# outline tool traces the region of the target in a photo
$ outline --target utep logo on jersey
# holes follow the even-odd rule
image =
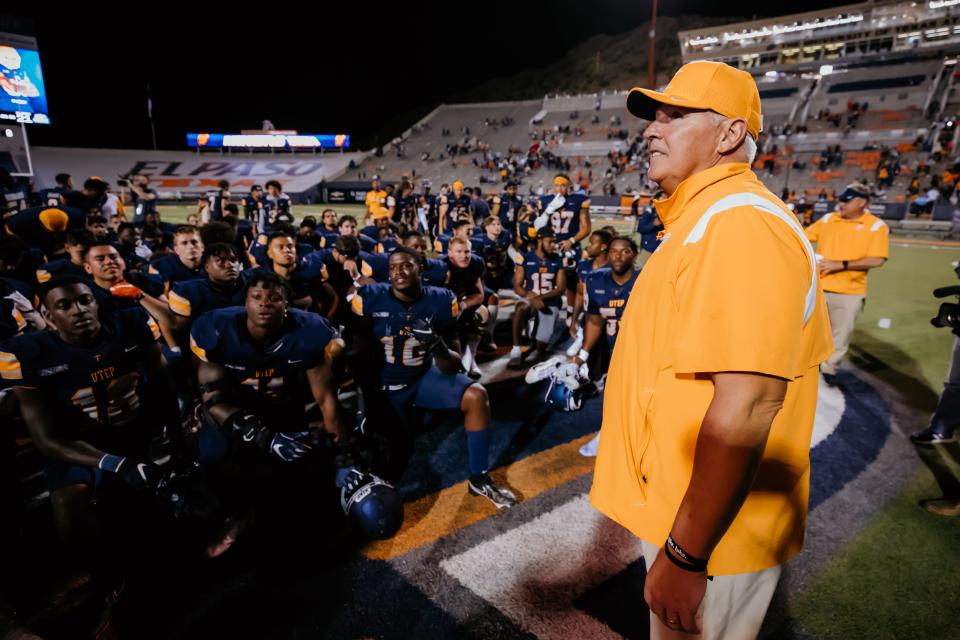
[[[105,368],[96,370],[91,372],[90,376],[93,383],[99,382],[111,379],[115,377],[115,367],[111,366]],[[99,354],[96,359],[99,360]]]

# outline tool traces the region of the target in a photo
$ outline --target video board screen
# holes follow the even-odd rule
[[[0,33],[0,123],[50,124],[47,102],[39,53],[35,46],[31,47],[23,44],[23,37]]]
[[[277,149],[346,148],[350,146],[350,136],[345,134],[283,134],[277,133],[247,134],[187,133],[187,146],[191,148],[222,148]]]

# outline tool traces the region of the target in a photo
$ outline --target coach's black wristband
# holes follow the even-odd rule
[[[706,571],[707,563],[707,559],[695,557],[688,553],[672,538],[672,534],[669,534],[664,548],[675,562],[682,561],[689,569],[687,570],[698,572]]]
[[[670,547],[665,545],[664,548],[664,555],[674,564],[682,570],[695,573],[702,573],[706,571],[706,567],[705,565],[701,567],[687,563],[675,555],[670,549]]]

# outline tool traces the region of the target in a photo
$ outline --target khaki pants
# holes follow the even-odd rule
[[[848,350],[850,336],[853,331],[857,317],[864,307],[866,296],[825,292],[825,298],[829,313],[835,351],[820,367],[822,374],[835,375],[840,362]]]
[[[664,625],[654,613],[650,613],[650,640],[750,640],[756,638],[775,590],[782,571],[782,564],[763,570],[749,573],[714,577],[707,585],[707,589],[698,615],[702,632],[698,636],[673,630]],[[642,541],[643,554],[648,571],[660,550],[656,545]]]

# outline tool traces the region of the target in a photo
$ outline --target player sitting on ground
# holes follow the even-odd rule
[[[271,232],[268,237],[265,264],[246,271],[244,275],[249,277],[256,273],[264,271],[275,273],[289,284],[293,292],[292,305],[300,309],[322,311],[329,309],[334,299],[332,288],[326,285],[327,273],[324,265],[311,254],[299,256],[295,234],[291,227],[281,227]]]
[[[113,484],[115,477],[138,491],[156,486],[162,472],[147,458],[150,441],[168,429],[172,435],[179,427],[179,411],[157,340],[160,334],[155,322],[139,307],[102,315],[90,286],[81,278],[67,275],[55,277],[43,285],[40,295],[46,321],[54,330],[26,334],[7,342],[0,354],[0,373],[6,386],[12,386],[35,446],[47,459],[44,475],[51,497],[54,520],[62,539],[88,553],[95,543],[103,545],[93,502],[101,483]]]
[[[634,240],[628,237],[618,236],[611,241],[609,251],[610,266],[591,272],[585,286],[585,293],[588,300],[583,345],[579,353],[571,357],[570,361],[579,364],[586,363],[600,340],[600,335],[605,335],[605,355],[594,360],[602,364],[592,368],[591,379],[598,380],[605,374],[615,345],[621,320],[626,304],[639,273],[635,266],[638,253],[638,248]],[[599,434],[579,450],[582,454],[588,456],[596,456],[600,438]]]
[[[420,258],[421,266],[422,282],[424,286],[436,286],[443,287],[446,282],[448,270],[447,262],[441,258],[428,258],[428,242],[426,236],[421,232],[414,229],[404,234],[402,242],[404,246],[415,251]]]
[[[339,409],[331,362],[342,346],[332,326],[322,316],[292,308],[290,285],[276,274],[260,271],[252,274],[246,288],[245,306],[212,311],[194,321],[191,333],[191,350],[198,360],[198,379],[203,401],[211,419],[202,427],[200,437],[201,460],[211,464],[212,475],[220,480],[220,492],[230,503],[232,522],[219,542],[207,549],[211,558],[223,554],[247,523],[253,506],[291,492],[291,472],[280,473],[278,467],[310,457],[315,438],[305,406],[314,400],[322,413],[323,428],[342,445],[349,436]],[[274,485],[260,482],[255,471],[265,465]],[[296,481],[301,488],[317,487],[316,483]],[[302,473],[317,473],[315,465]]]
[[[416,410],[458,410],[463,412],[469,456],[469,494],[488,498],[498,509],[513,506],[517,499],[509,490],[497,486],[488,474],[490,409],[486,388],[461,373],[461,355],[448,348],[443,336],[451,333],[459,313],[459,304],[451,290],[422,286],[419,255],[402,246],[390,255],[389,262],[390,282],[361,287],[352,300],[352,309],[359,319],[356,329],[356,346],[361,362],[367,364],[380,363],[379,373],[363,381],[367,409],[387,408],[376,399],[386,395],[387,404],[400,420],[374,420],[375,425],[387,430],[383,435],[393,441],[393,457],[386,477],[395,479],[402,473],[411,452],[414,432],[418,425]]]
[[[444,258],[448,268],[447,288],[454,292],[460,306],[460,315],[458,319],[458,340],[462,344],[463,364],[468,376],[476,380],[482,376],[475,359],[480,341],[487,333],[488,326],[496,321],[499,302],[496,293],[483,285],[483,278],[485,270],[483,259],[471,253],[471,241],[455,236],[450,242],[448,255]],[[496,348],[494,344],[487,344],[485,350],[492,351]]]
[[[102,241],[94,244],[84,254],[84,268],[92,282],[88,282],[102,312],[111,312],[121,309],[140,306],[144,308],[158,324],[165,337],[172,337],[173,333],[170,315],[167,310],[167,304],[161,299],[163,286],[162,281],[157,277],[152,277],[139,272],[124,272],[124,262],[116,248],[110,244]]]
[[[606,231],[600,230],[591,234],[586,250],[586,257],[578,262],[576,271],[578,277],[577,292],[570,318],[570,334],[575,339],[567,353],[574,356],[582,347],[583,341],[583,329],[580,316],[585,304],[585,285],[589,274],[598,269],[606,267],[609,261],[608,256],[609,245],[612,238]]]
[[[164,280],[167,290],[176,282],[202,277],[201,260],[204,248],[199,231],[196,227],[184,225],[177,228],[173,235],[173,255],[167,255],[153,261],[148,268],[148,273],[152,275],[159,275]]]
[[[531,314],[534,310],[538,315],[537,332],[535,336],[528,336],[536,343],[537,359],[544,357],[548,341],[552,336],[555,325],[559,316],[561,296],[566,286],[566,273],[562,266],[561,258],[554,253],[554,233],[551,227],[545,226],[538,231],[536,249],[528,252],[522,257],[522,262],[515,267],[514,280],[514,289],[519,297],[512,319],[513,345],[507,367],[513,369],[520,369],[526,366],[525,357],[520,348],[524,330]]]
[[[190,328],[194,320],[207,312],[228,307],[242,305],[245,299],[245,283],[240,271],[240,258],[235,246],[225,243],[215,243],[208,246],[205,250],[202,263],[206,278],[187,281],[175,284],[167,297],[175,334],[180,347],[185,350],[189,345]]]

